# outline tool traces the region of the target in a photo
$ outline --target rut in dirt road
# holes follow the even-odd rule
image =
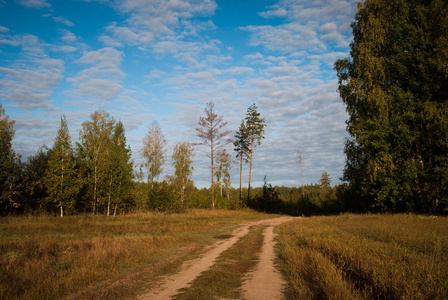
[[[245,224],[238,228],[231,234],[234,236],[227,240],[216,243],[214,248],[204,254],[201,258],[191,261],[185,263],[181,272],[172,276],[168,277],[163,285],[147,294],[140,296],[139,299],[149,299],[153,300],[162,299],[169,299],[177,294],[179,290],[190,286],[191,282],[203,272],[207,270],[213,265],[220,254],[231,247],[242,237],[249,233],[250,226],[258,226],[262,225],[267,226],[265,234],[264,243],[260,258],[259,264],[249,280],[247,284],[243,284],[244,296],[247,299],[278,299],[281,294],[282,282],[280,274],[275,271],[273,260],[275,256],[274,251],[274,236],[273,231],[275,226],[294,219],[290,217],[281,217],[273,219],[258,221]],[[275,277],[275,283],[263,284],[266,288],[261,298],[257,296],[255,289],[260,288],[253,280],[268,281],[273,281]],[[267,295],[275,295],[276,298],[266,298]]]
[[[260,257],[260,261],[254,271],[248,276],[249,278],[243,285],[243,298],[249,300],[257,300],[262,299],[266,300],[271,299],[281,299],[283,282],[281,275],[275,268],[274,261],[275,257],[274,246],[275,248],[274,233],[274,226],[270,226],[266,228],[264,238],[264,243]]]

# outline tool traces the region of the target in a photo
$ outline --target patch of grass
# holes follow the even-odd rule
[[[279,229],[279,244],[278,248],[283,273],[287,281],[286,295],[288,299],[306,298],[315,299],[448,299],[448,258],[443,254],[448,253],[448,219],[444,217],[429,217],[410,215],[343,215],[334,217],[317,217],[307,218],[281,225]]]
[[[184,260],[198,256],[205,247],[215,242],[214,236],[231,231],[238,223],[267,218],[271,216],[250,211],[193,210],[182,214],[140,213],[110,217],[99,215],[68,216],[64,218],[45,216],[9,217],[0,218],[0,299],[27,299],[94,298],[112,299],[135,295],[156,281],[157,277],[163,274],[175,272]]]
[[[234,299],[241,299],[241,291],[242,281],[245,275],[255,267],[263,242],[263,233],[265,228],[261,226],[255,226],[250,229],[249,234],[243,237],[233,246],[221,254],[215,264],[208,270],[204,272],[194,280],[191,286],[185,289],[173,298],[178,300],[185,299],[213,299],[217,298]]]

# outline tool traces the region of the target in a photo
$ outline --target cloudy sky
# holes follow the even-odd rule
[[[255,102],[267,122],[265,139],[255,151],[252,179],[259,186],[265,174],[273,185],[300,186],[301,180],[296,154],[298,148],[303,151],[305,183],[317,183],[323,171],[327,171],[335,184],[339,182],[344,165],[343,147],[347,134],[345,130],[345,108],[337,93],[337,79],[332,67],[336,59],[347,57],[352,36],[350,26],[357,8],[354,0],[83,0],[0,0],[0,101],[10,118],[16,120],[14,149],[25,158],[34,153],[43,145],[52,146],[62,114],[66,115],[73,142],[78,141],[80,125],[96,110],[103,109],[124,123],[135,163],[142,163],[141,150],[144,137],[153,121],[159,123],[167,141],[167,158],[164,175],[173,173],[170,158],[175,144],[185,141],[196,142],[195,128],[207,102],[213,100],[218,114],[223,116],[232,137],[250,105]],[[194,178],[196,186],[207,186],[209,178],[208,161],[204,154],[196,149]],[[239,169],[236,163],[231,176],[235,185],[239,184]]]

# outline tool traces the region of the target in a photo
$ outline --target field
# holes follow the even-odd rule
[[[285,294],[287,299],[448,299],[448,219],[444,217],[433,217],[409,215],[343,215],[335,217],[318,217],[304,218],[297,221],[284,224],[279,227],[279,243],[280,265],[287,281]]]
[[[213,243],[229,234],[241,223],[275,217],[250,211],[192,210],[182,214],[138,213],[113,217],[85,215],[60,218],[47,216],[8,217],[0,218],[0,299],[111,299],[134,298],[159,285],[161,276],[176,273],[184,261],[198,257]],[[286,282],[284,293],[286,299],[448,299],[448,219],[444,217],[433,217],[410,215],[349,215],[302,218],[277,226],[277,262]],[[256,226],[233,247],[222,254],[210,270],[201,274],[189,289],[182,290],[177,299],[204,299],[218,295],[232,299],[241,297],[241,282],[254,267],[260,250],[264,227]]]
[[[193,210],[183,214],[139,213],[114,217],[86,215],[60,218],[47,216],[35,217],[8,217],[0,218],[0,299],[58,299],[66,297],[87,299],[98,298],[116,299],[135,296],[155,282],[158,276],[175,272],[183,261],[195,257],[207,246],[216,241],[213,237],[231,231],[238,223],[267,218],[269,215],[246,211],[237,212],[218,210]]]

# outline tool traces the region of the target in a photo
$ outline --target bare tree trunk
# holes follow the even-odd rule
[[[213,142],[213,136],[211,139],[211,181],[212,179],[211,184],[212,202],[212,207],[213,211],[215,209],[214,194],[214,158],[213,153],[214,155]]]
[[[242,192],[242,168],[243,160],[243,156],[241,153],[240,162],[240,186],[239,199],[239,203],[237,205],[237,210],[240,202],[241,204]]]
[[[108,201],[107,216],[111,215],[110,214],[110,209],[111,195],[112,179],[112,173],[111,176],[109,188],[109,196]]]
[[[60,203],[60,216],[63,217],[63,210],[62,203]]]
[[[93,210],[93,214],[95,214],[96,210],[97,193],[97,167],[95,164],[94,184],[94,193]]]
[[[248,189],[248,193],[247,202],[249,203],[250,198],[250,194],[251,178],[251,171],[252,165],[253,149],[253,138],[251,143],[250,158],[250,163],[249,178]]]

